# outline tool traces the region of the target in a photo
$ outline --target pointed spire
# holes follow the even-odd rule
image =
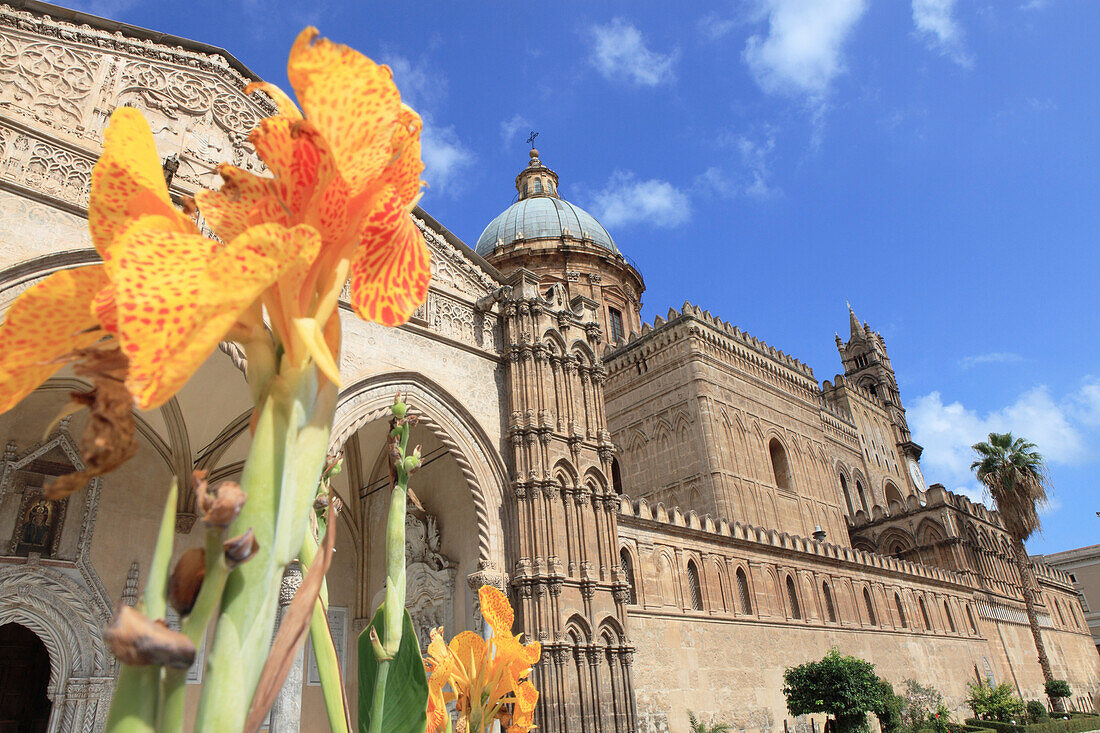
[[[858,318],[855,313],[849,301],[847,303],[850,319],[850,339],[858,337],[863,339],[866,335],[866,333]]]

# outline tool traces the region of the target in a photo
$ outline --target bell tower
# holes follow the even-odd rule
[[[884,340],[880,333],[873,331],[865,321],[861,324],[849,302],[850,335],[847,342],[842,342],[840,336],[836,334],[836,343],[844,368],[844,376],[852,383],[869,392],[886,410],[897,432],[899,450],[903,456],[917,460],[921,455],[922,447],[913,442],[900,397],[894,370],[890,361]]]

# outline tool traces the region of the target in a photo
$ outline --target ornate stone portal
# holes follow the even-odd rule
[[[448,639],[455,633],[453,611],[455,578],[458,565],[441,553],[442,540],[437,519],[429,513],[411,507],[406,517],[406,607],[410,614],[421,648],[426,650],[431,629],[442,627]]]

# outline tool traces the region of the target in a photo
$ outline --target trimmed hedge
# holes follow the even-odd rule
[[[983,728],[988,729],[996,733],[1084,733],[1085,731],[1100,730],[1100,716],[1089,715],[1072,716],[1069,720],[1053,719],[1045,722],[1028,725],[1016,725],[994,721],[989,721],[974,719],[966,719],[966,725],[965,730],[969,733],[976,733],[976,729]]]

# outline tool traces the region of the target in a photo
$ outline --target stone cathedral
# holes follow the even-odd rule
[[[688,302],[645,324],[640,316],[644,279],[600,222],[560,196],[558,175],[533,150],[514,181],[518,199],[490,222],[472,248],[421,209],[412,214],[432,250],[429,297],[406,326],[389,330],[346,316],[342,390],[332,448],[345,462],[335,486],[344,502],[330,582],[330,620],[353,706],[356,688],[355,639],[380,599],[384,572],[378,537],[384,526],[388,481],[384,447],[388,405],[400,389],[421,417],[412,441],[423,445],[424,467],[413,479],[424,509],[408,513],[408,600],[418,631],[480,629],[475,588],[489,582],[510,593],[521,630],[544,645],[534,678],[542,694],[536,720],[542,731],[616,733],[687,730],[687,712],[746,731],[811,730],[809,719],[789,719],[780,690],[783,667],[821,657],[830,647],[871,660],[897,686],[908,677],[933,684],[961,711],[967,681],[978,677],[1011,684],[1026,700],[1043,698],[1041,676],[1007,536],[996,513],[925,480],[884,338],[849,310],[848,339],[836,339],[843,374],[821,383],[806,364]],[[136,415],[142,447],[135,459],[60,503],[42,497],[46,479],[80,467],[81,414],[48,426],[79,380],[63,371],[0,421],[0,729],[96,732],[104,725],[117,669],[100,636],[116,602],[133,603],[145,582],[149,554],[169,482],[205,468],[214,481],[238,476],[249,442],[241,354],[226,344],[175,398],[156,411]],[[122,104],[140,108],[152,126],[174,195],[216,184],[213,166],[222,161],[259,168],[246,134],[270,109],[242,89],[255,75],[223,49],[28,0],[5,0],[0,12],[0,314],[28,285],[53,272],[95,260],[85,220],[90,175],[109,113]],[[1100,691],[1100,664],[1068,574],[1036,562],[1041,621],[1055,676],[1069,680],[1077,709],[1093,706]],[[326,730],[317,676],[307,644],[304,657],[271,730]],[[176,551],[200,544],[192,495],[179,498]],[[205,657],[201,650],[188,679],[200,685]],[[514,195],[501,180],[501,204]]]

